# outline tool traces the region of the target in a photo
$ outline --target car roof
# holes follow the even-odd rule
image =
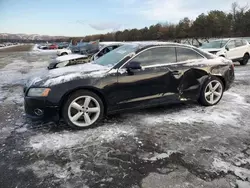
[[[177,47],[177,46],[189,48],[197,48],[194,46],[190,46],[192,45],[178,43],[170,42],[153,41],[145,42],[147,41],[143,42],[145,41],[141,42],[129,42],[126,44],[135,44],[139,46],[139,49],[143,49],[155,46],[172,46]]]
[[[246,38],[242,38],[238,37],[240,38],[225,38],[212,40],[209,42],[214,41],[222,41],[235,40],[237,39],[240,40],[238,39],[242,40],[246,40]]]

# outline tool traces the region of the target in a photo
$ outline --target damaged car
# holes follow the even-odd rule
[[[121,112],[125,110],[139,109],[184,101],[198,101],[201,105],[208,106],[216,105],[221,99],[224,92],[230,88],[234,80],[234,66],[231,60],[226,59],[222,57],[218,57],[192,46],[174,43],[158,42],[139,42],[141,43],[126,44],[108,53],[94,62],[47,71],[38,77],[28,80],[24,88],[25,111],[27,116],[34,119],[55,120],[63,119],[71,127],[78,129],[88,128],[97,125],[106,115]]]
[[[76,54],[63,55],[55,59],[49,64],[48,69],[53,69],[68,66],[79,64],[83,64],[89,62],[94,61],[106,54],[115,49],[123,45],[123,43],[114,43],[116,44],[105,45],[95,54],[94,55],[88,54],[84,55]]]
[[[49,69],[53,69],[58,68],[70,66],[79,64],[83,64],[89,62],[92,57],[92,56],[83,55],[77,54],[72,54],[65,56],[61,56],[54,59],[52,61],[47,68]]]

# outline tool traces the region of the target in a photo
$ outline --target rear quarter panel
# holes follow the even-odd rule
[[[200,91],[204,83],[207,79],[211,79],[214,75],[220,78],[225,86],[225,90],[227,90],[231,85],[234,80],[234,74],[233,65],[231,61],[224,58],[220,57],[220,59],[215,59],[207,60],[207,63],[196,62],[183,64],[183,69],[184,69],[181,82],[180,81],[179,90],[179,96],[181,100],[196,100],[200,95]]]

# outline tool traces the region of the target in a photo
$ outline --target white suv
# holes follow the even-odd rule
[[[241,65],[245,65],[247,64],[250,57],[250,45],[247,40],[243,39],[235,38],[231,39],[223,39],[210,41],[209,43],[203,43],[201,47],[200,48],[205,51],[209,52],[218,56],[221,56],[230,59],[235,62],[237,61],[240,62]]]

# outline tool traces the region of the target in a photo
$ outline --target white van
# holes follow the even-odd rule
[[[236,38],[233,38],[229,39],[222,39],[210,41],[209,43],[203,43],[201,47],[199,48],[205,51],[209,52],[218,56],[221,56],[231,60],[235,62],[237,61],[240,62],[241,65],[245,65],[247,64],[250,57],[250,46],[247,40],[243,39]]]

